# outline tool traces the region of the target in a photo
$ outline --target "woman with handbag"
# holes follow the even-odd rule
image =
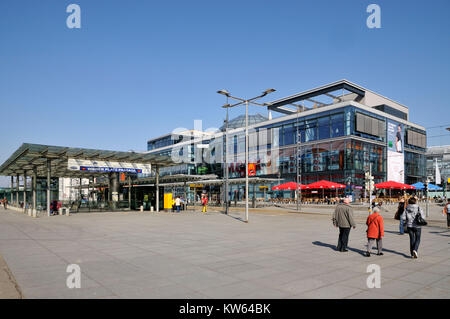
[[[404,212],[406,219],[408,231],[410,239],[410,248],[411,258],[418,258],[418,249],[420,244],[421,234],[421,226],[426,225],[424,211],[418,206],[416,198],[412,197],[408,200],[408,204]]]

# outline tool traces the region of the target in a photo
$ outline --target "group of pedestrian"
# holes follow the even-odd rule
[[[400,220],[400,234],[404,233],[406,228],[410,238],[410,252],[411,258],[418,258],[418,252],[421,236],[421,226],[426,225],[424,211],[418,206],[416,198],[411,197],[406,206],[404,199],[399,205],[395,218]],[[356,229],[356,224],[353,217],[353,208],[349,205],[350,201],[347,197],[343,203],[338,205],[335,210],[332,217],[333,225],[339,229],[339,237],[337,246],[337,250],[341,252],[347,252],[349,236],[351,228]],[[381,210],[379,206],[375,206],[369,214],[366,221],[367,229],[367,250],[363,256],[370,257],[372,248],[375,242],[377,246],[377,256],[383,255],[382,248],[383,244],[382,239],[384,236],[384,222],[381,214]],[[450,199],[444,210],[447,215],[448,226],[450,227],[450,220],[449,216],[450,206]]]
[[[186,204],[185,203],[183,199],[178,196],[177,195],[175,199],[172,199],[172,212],[175,212],[180,213],[182,205]]]

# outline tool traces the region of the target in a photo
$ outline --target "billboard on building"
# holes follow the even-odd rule
[[[122,162],[102,161],[75,159],[68,158],[68,169],[71,170],[91,172],[107,172],[130,173],[151,174],[151,164],[146,164],[130,163]]]
[[[387,180],[403,183],[405,182],[404,153],[404,125],[394,121],[388,120],[387,123]]]

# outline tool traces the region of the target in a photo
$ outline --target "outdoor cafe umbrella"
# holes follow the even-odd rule
[[[322,194],[324,198],[324,189],[336,189],[336,193],[339,188],[345,188],[346,186],[342,184],[332,182],[330,181],[323,180],[316,182],[306,185],[305,189],[322,189]]]
[[[375,188],[380,189],[414,189],[416,188],[412,185],[405,184],[393,181],[389,181],[380,183],[374,185]]]
[[[296,190],[297,188],[297,183],[293,182],[290,182],[282,184],[272,187],[272,190]],[[299,184],[300,185],[300,189],[305,189],[305,185]]]
[[[272,190],[297,190],[297,183],[293,182],[290,182],[282,184],[272,187]],[[301,189],[305,189],[305,185],[299,184],[300,188]]]
[[[388,182],[384,182],[376,184],[373,186],[377,189],[389,189],[389,194],[391,198],[391,190],[394,189],[415,189],[415,187],[411,185],[401,183],[393,181],[386,181]]]
[[[423,190],[425,187],[424,183],[420,182],[410,185],[413,186],[418,190]],[[428,186],[428,190],[442,190],[442,188],[436,185],[429,183]]]

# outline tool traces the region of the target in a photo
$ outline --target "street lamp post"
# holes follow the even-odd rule
[[[228,103],[222,106],[224,108],[229,108],[237,106],[245,103],[245,172],[246,170],[245,179],[245,222],[249,223],[248,222],[248,183],[249,185],[248,176],[248,155],[249,151],[248,142],[248,104],[250,103],[261,106],[266,106],[265,104],[261,104],[254,102],[254,101],[267,95],[267,94],[277,91],[274,89],[267,89],[260,95],[250,99],[244,99],[232,96],[231,96],[229,92],[225,90],[220,90],[216,92],[223,95],[224,95],[228,98],[231,98],[240,101],[232,105],[228,104]],[[226,175],[226,180],[228,179],[228,175]],[[229,181],[227,180],[226,185]]]

